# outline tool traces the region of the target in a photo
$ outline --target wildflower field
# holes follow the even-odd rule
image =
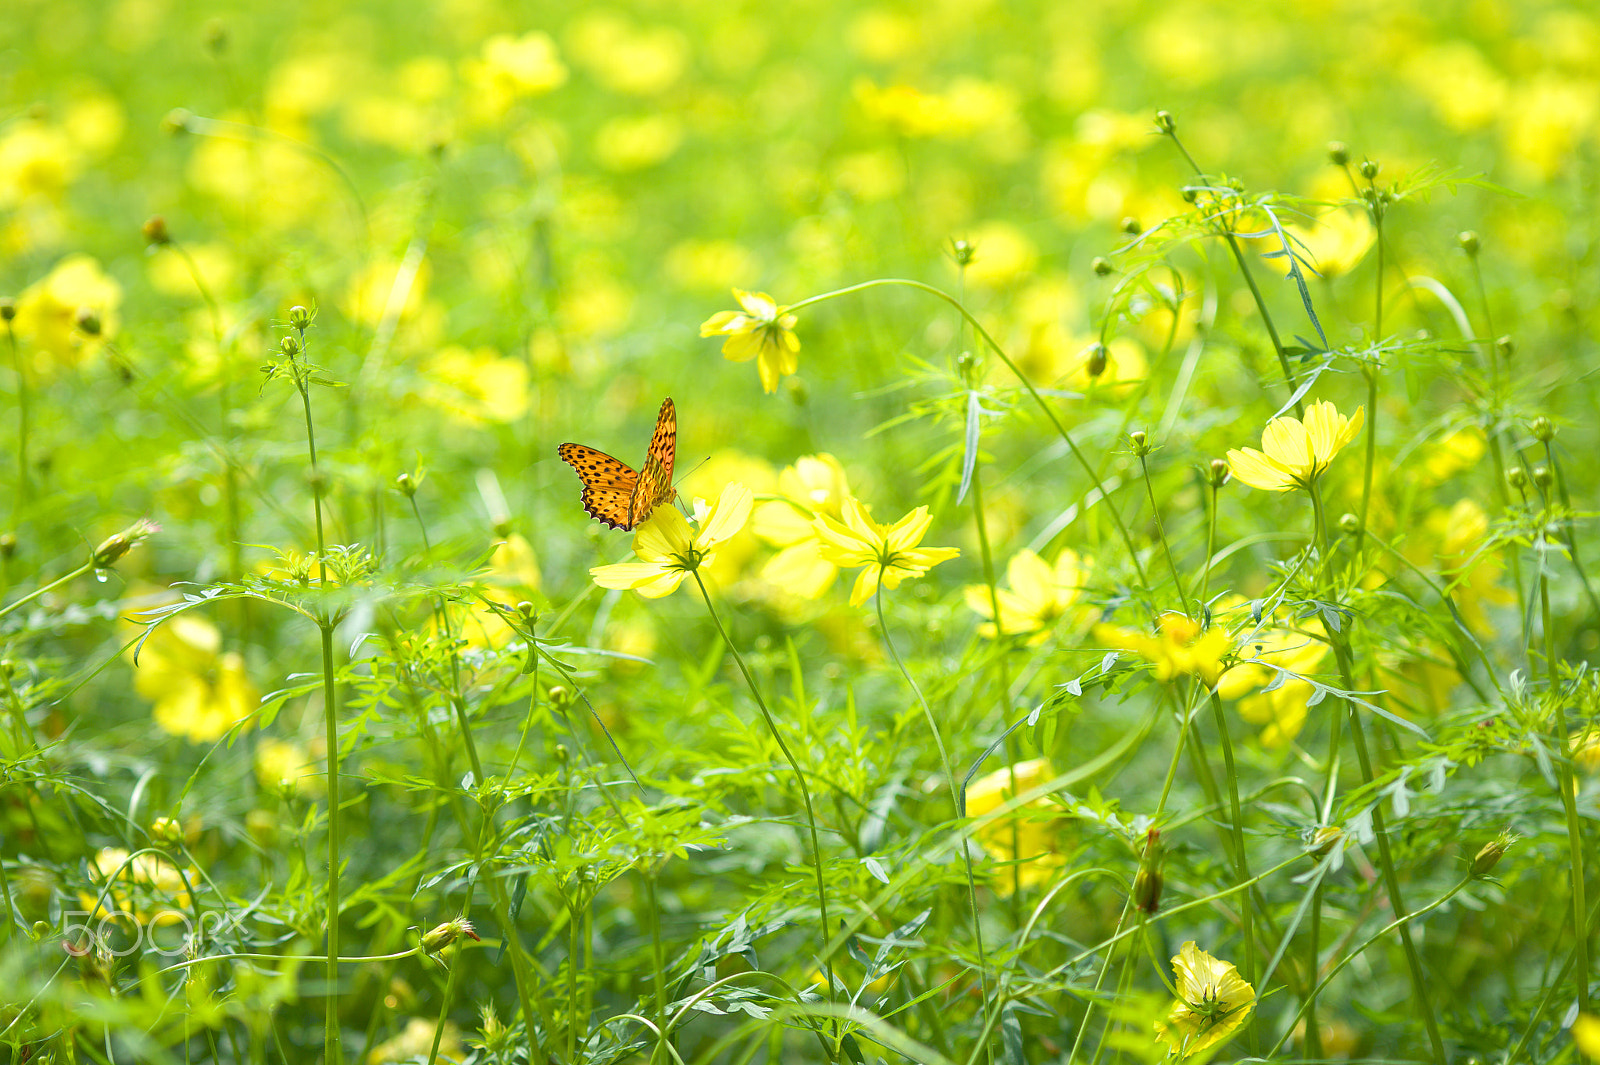
[[[1029,1065],[1166,1061],[1575,1062],[1600,1059],[1592,930],[1600,910],[1600,423],[1600,13],[1547,0],[1317,0],[1311,3],[661,2],[10,0],[0,30],[0,1062],[462,1062],[541,1065]]]

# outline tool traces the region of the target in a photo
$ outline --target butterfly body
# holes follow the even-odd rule
[[[638,472],[611,455],[577,443],[562,443],[558,449],[559,457],[573,467],[582,482],[581,503],[587,514],[611,528],[632,530],[645,521],[656,507],[672,500],[676,494],[672,482],[677,430],[674,404],[669,397],[662,403],[643,467]]]

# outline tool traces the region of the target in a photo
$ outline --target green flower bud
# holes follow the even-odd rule
[[[1176,128],[1175,120],[1171,113],[1165,110],[1158,110],[1155,117],[1157,127],[1163,134],[1170,135],[1174,133]]]
[[[1530,429],[1535,439],[1542,443],[1549,443],[1555,435],[1555,429],[1547,417],[1538,415],[1530,424]]]
[[[1364,160],[1359,166],[1358,171],[1362,178],[1370,181],[1376,177],[1379,172],[1380,168],[1377,162],[1370,160]]]
[[[126,529],[104,540],[96,549],[93,556],[93,564],[99,568],[110,567],[132,548],[160,530],[160,526],[141,518]]]
[[[295,305],[290,308],[289,315],[290,325],[298,331],[304,332],[311,324],[313,320],[312,312],[302,305]]]
[[[0,299],[0,321],[11,322],[16,316],[17,310],[15,300],[10,297],[4,297]]]
[[[964,268],[974,261],[976,253],[975,246],[969,241],[965,239],[953,239],[951,243],[951,255],[957,265]]]
[[[535,619],[537,615],[537,608],[535,604],[530,601],[523,600],[517,603],[515,609],[525,622],[532,623]]]
[[[280,339],[280,352],[291,359],[299,355],[301,348],[299,341],[293,336],[287,335]]]
[[[1515,344],[1511,335],[1503,335],[1495,340],[1495,349],[1498,356],[1505,360],[1510,360],[1515,352]]]
[[[166,113],[160,124],[162,132],[172,135],[187,132],[190,124],[194,116],[189,110],[181,108],[175,108]]]
[[[1222,459],[1214,459],[1209,463],[1208,472],[1208,483],[1214,488],[1221,488],[1230,476],[1231,470],[1227,462]]]
[[[435,927],[423,935],[422,942],[425,951],[430,954],[436,954],[445,948],[455,943],[464,936],[476,941],[481,941],[470,921],[463,917],[458,917]]]
[[[171,238],[164,217],[158,214],[152,216],[146,220],[141,228],[142,234],[147,243],[153,246],[163,246],[171,243]]]
[[[1521,838],[1515,833],[1508,830],[1502,832],[1479,850],[1470,863],[1470,875],[1475,878],[1485,877],[1492,871],[1506,851]]]
[[[1092,269],[1097,276],[1104,277],[1109,275],[1114,271],[1114,267],[1106,258],[1097,256],[1092,261]]]
[[[102,321],[99,315],[92,308],[81,307],[76,310],[74,318],[76,328],[85,335],[93,337],[101,335],[102,329]]]
[[[1104,344],[1097,342],[1088,348],[1088,358],[1086,364],[1086,370],[1091,379],[1097,379],[1106,371],[1108,360],[1108,351]]]
[[[1125,233],[1129,235],[1138,235],[1141,231],[1141,227],[1138,219],[1129,216],[1122,219],[1120,223],[1120,229]]]
[[[1361,523],[1359,517],[1352,513],[1347,512],[1340,517],[1339,521],[1339,525],[1342,531],[1348,535],[1354,535],[1361,530]]]
[[[1507,471],[1506,478],[1511,487],[1521,492],[1526,490],[1528,479],[1524,470],[1520,467],[1513,467]]]
[[[574,697],[570,689],[562,685],[551,686],[548,692],[548,697],[553,708],[563,710],[571,705]]]
[[[1153,828],[1148,831],[1145,845],[1133,886],[1133,899],[1139,910],[1147,915],[1152,915],[1158,911],[1164,882],[1162,867],[1163,849],[1159,842],[1159,830]]]
[[[1312,832],[1306,840],[1306,849],[1319,860],[1326,858],[1344,834],[1343,830],[1336,826],[1322,826]]]
[[[1140,430],[1136,430],[1129,433],[1129,439],[1135,454],[1141,457],[1148,455],[1151,449],[1148,445],[1146,432]]]
[[[1474,258],[1478,255],[1480,248],[1480,237],[1474,230],[1467,230],[1458,234],[1457,239],[1458,245],[1469,258]]]
[[[410,474],[402,472],[396,478],[396,488],[409,498],[415,495],[417,488]]]
[[[1532,479],[1537,486],[1542,489],[1547,489],[1553,484],[1553,475],[1550,469],[1544,465],[1539,465],[1534,468],[1532,472]]]
[[[16,555],[18,544],[15,534],[8,532],[0,535],[0,561],[8,561]]]
[[[1330,160],[1333,164],[1341,167],[1347,165],[1349,161],[1349,151],[1347,146],[1344,142],[1335,140],[1328,143],[1327,149]]]

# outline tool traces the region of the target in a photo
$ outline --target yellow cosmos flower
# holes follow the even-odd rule
[[[1600,1056],[1600,1017],[1590,1013],[1579,1013],[1569,1028],[1579,1052],[1586,1058],[1593,1059]]]
[[[843,500],[850,494],[844,468],[834,456],[824,453],[804,456],[778,474],[778,494],[785,498],[763,502],[755,508],[753,525],[756,536],[781,549],[763,568],[762,578],[794,595],[809,599],[819,598],[835,581],[839,567],[822,557],[820,543],[811,524],[820,516],[841,517]]]
[[[1472,499],[1461,499],[1447,513],[1430,515],[1426,523],[1428,530],[1438,535],[1437,562],[1464,620],[1479,636],[1490,637],[1495,631],[1487,612],[1487,606],[1507,604],[1515,600],[1514,594],[1499,583],[1505,565],[1495,552],[1479,553],[1478,549],[1489,533],[1489,519],[1482,507]]]
[[[1356,436],[1363,424],[1364,408],[1359,408],[1353,417],[1345,418],[1330,401],[1314,403],[1306,412],[1304,423],[1293,417],[1276,418],[1269,422],[1262,436],[1263,452],[1252,448],[1228,450],[1227,459],[1233,477],[1253,487],[1274,491],[1286,491],[1298,488],[1306,489],[1326,469],[1338,452]]]
[[[197,743],[215,742],[236,724],[247,719],[259,705],[260,693],[247,675],[242,657],[236,652],[221,653],[221,635],[211,623],[189,612],[170,618],[157,627],[141,648],[134,677],[134,690],[154,702],[153,715],[157,724],[165,731]]]
[[[88,864],[93,891],[79,891],[78,898],[85,911],[100,919],[112,913],[131,915],[136,919],[160,925],[182,920],[191,903],[184,877],[172,863],[155,854],[142,853],[129,860],[131,852],[122,848],[102,848]],[[191,868],[189,874],[191,884],[198,873]]]
[[[842,521],[820,516],[812,526],[821,544],[820,557],[842,568],[864,567],[853,588],[850,600],[852,606],[859,606],[873,596],[880,585],[893,589],[907,576],[920,576],[933,566],[960,555],[956,548],[917,548],[932,521],[927,507],[918,507],[893,524],[880,524],[871,520],[858,500],[847,496],[842,503]]]
[[[1332,209],[1321,214],[1307,227],[1292,225],[1284,226],[1296,254],[1309,261],[1312,268],[1324,278],[1333,278],[1350,272],[1362,259],[1375,242],[1376,232],[1365,211],[1345,207]],[[1266,260],[1280,275],[1288,275],[1288,258],[1280,255]],[[1276,250],[1281,250],[1281,242],[1275,236],[1262,239]]]
[[[257,778],[263,788],[275,792],[293,792],[310,797],[321,796],[325,789],[324,755],[326,744],[315,744],[313,750],[309,750],[298,743],[269,737],[261,740],[257,746],[254,759]]]
[[[1061,836],[1067,822],[1059,808],[1042,797],[1015,809],[978,830],[973,836],[992,857],[1011,864],[994,871],[993,888],[1001,894],[1009,894],[1018,887],[1031,887],[1050,881],[1067,860],[1061,852]],[[966,791],[966,813],[975,819],[987,815],[1015,796],[1054,779],[1057,773],[1045,757],[1016,763],[973,781]]]
[[[727,360],[741,362],[756,358],[764,392],[775,392],[781,376],[797,373],[800,341],[793,331],[798,319],[765,293],[753,293],[734,288],[733,293],[743,311],[719,311],[701,325],[699,334],[704,337],[720,335],[727,337],[721,350]]]
[[[1094,639],[1108,647],[1134,652],[1152,663],[1157,680],[1165,681],[1184,673],[1198,675],[1208,686],[1216,684],[1222,672],[1221,662],[1232,646],[1232,639],[1218,626],[1202,632],[1198,623],[1182,614],[1168,611],[1157,619],[1157,633],[1152,635],[1112,624],[1099,624],[1094,627]]]
[[[997,589],[993,598],[987,585],[970,585],[963,591],[968,608],[990,621],[979,626],[979,634],[991,640],[997,637],[997,629],[994,620],[994,599],[998,599],[1000,610],[1000,631],[1008,635],[1029,635],[1028,645],[1036,646],[1046,641],[1057,622],[1063,618],[1078,598],[1084,581],[1084,562],[1071,549],[1063,549],[1053,567],[1032,551],[1024,550],[1010,560],[1006,573],[1007,589]]]
[[[1235,965],[1223,962],[1196,947],[1193,940],[1181,945],[1180,953],[1172,958],[1179,996],[1166,1020],[1156,1024],[1159,1040],[1164,1041],[1180,1059],[1192,1057],[1220,1046],[1234,1035],[1246,1022],[1255,1004],[1255,991],[1238,973]]]
[[[492,423],[509,423],[521,419],[528,410],[528,370],[526,360],[503,356],[493,348],[485,347],[470,350],[460,346],[450,346],[440,351],[421,364],[420,371],[426,382],[422,390],[423,397],[456,421],[467,425],[480,426]]]
[[[101,338],[115,334],[118,308],[122,297],[121,285],[105,274],[97,260],[87,255],[74,254],[60,261],[45,278],[24,290],[18,299],[14,327],[20,339],[35,352],[31,367],[37,373],[49,373],[61,367],[77,365],[98,343],[77,328],[79,311],[89,311],[99,318]]]
[[[749,488],[737,483],[725,486],[715,505],[708,507],[703,500],[696,499],[694,505],[697,532],[674,506],[658,507],[636,533],[633,547],[641,562],[612,564],[591,568],[590,573],[598,586],[611,589],[633,589],[648,598],[659,598],[674,592],[687,575],[711,564],[714,560],[716,546],[742,530],[749,519],[753,498]]]

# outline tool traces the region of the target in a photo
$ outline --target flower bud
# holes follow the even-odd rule
[[[1458,245],[1469,258],[1476,258],[1480,249],[1480,237],[1474,230],[1466,230],[1458,234],[1457,239]]]
[[[969,241],[965,239],[953,239],[951,245],[951,254],[957,265],[964,268],[974,261],[976,253],[975,246]]]
[[[41,941],[52,933],[52,927],[44,920],[36,920],[30,930],[32,939],[36,942]]]
[[[507,518],[502,517],[493,522],[491,530],[495,539],[501,540],[505,540],[509,538],[512,532],[513,527],[511,521]]]
[[[302,305],[295,305],[290,308],[289,315],[289,324],[298,331],[303,332],[309,327],[313,319],[312,312]]]
[[[572,692],[566,687],[562,685],[551,686],[548,692],[548,697],[553,708],[563,710],[572,704],[573,698]]]
[[[185,108],[175,108],[166,113],[160,124],[161,131],[170,135],[187,132],[190,123],[194,116]]]
[[[501,1060],[506,1056],[511,1044],[511,1032],[498,1017],[492,1004],[485,1003],[480,1008],[480,1041],[493,1060]]]
[[[1349,163],[1349,151],[1347,146],[1344,142],[1335,140],[1328,143],[1327,150],[1330,161],[1335,165],[1343,167]]]
[[[1171,113],[1165,110],[1158,110],[1155,117],[1156,125],[1159,130],[1164,134],[1170,135],[1174,133],[1176,128],[1175,120]]]
[[[414,496],[417,490],[416,486],[410,474],[403,472],[396,477],[396,488],[409,498]]]
[[[0,320],[7,322],[11,322],[16,316],[17,311],[15,300],[10,297],[0,298]]]
[[[537,618],[537,606],[531,601],[524,600],[519,602],[515,605],[515,609],[525,622],[531,623]]]
[[[1322,826],[1312,832],[1306,840],[1306,848],[1313,856],[1319,860],[1326,858],[1344,835],[1343,830],[1337,826]]]
[[[1224,459],[1212,459],[1209,465],[1208,472],[1208,483],[1214,488],[1220,488],[1225,484],[1232,470]]]
[[[1146,432],[1140,430],[1134,430],[1128,434],[1135,455],[1142,457],[1148,455],[1151,449],[1148,445]]]
[[[1359,166],[1358,171],[1362,178],[1370,181],[1376,177],[1379,172],[1380,167],[1377,162],[1370,160],[1364,160]]]
[[[1120,224],[1120,229],[1125,233],[1129,235],[1138,235],[1141,231],[1141,227],[1138,219],[1129,216],[1123,218]]]
[[[0,561],[8,561],[16,555],[18,544],[15,534],[8,532],[0,535]]]
[[[1148,831],[1145,845],[1133,886],[1133,899],[1138,909],[1147,915],[1152,915],[1158,911],[1164,882],[1162,870],[1162,848],[1159,842],[1159,830],[1153,828]]]
[[[1097,256],[1092,261],[1092,269],[1096,275],[1102,277],[1107,276],[1113,272],[1114,268],[1106,258]]]
[[[1521,492],[1526,490],[1528,479],[1524,470],[1520,467],[1513,467],[1506,472],[1506,478],[1511,487]]]
[[[102,331],[102,321],[97,312],[88,307],[79,307],[76,312],[74,318],[75,325],[78,330],[88,336],[94,337],[100,335]]]
[[[1547,417],[1538,415],[1530,424],[1530,429],[1535,439],[1542,443],[1549,443],[1555,435],[1555,429]]]
[[[1107,367],[1108,361],[1108,352],[1106,347],[1103,343],[1095,342],[1088,350],[1088,357],[1086,361],[1086,371],[1091,379],[1097,379],[1103,374]]]
[[[152,216],[143,223],[141,230],[143,236],[147,243],[153,246],[163,246],[171,243],[171,238],[164,217],[158,214]]]
[[[1359,517],[1352,513],[1347,512],[1340,517],[1339,522],[1339,526],[1344,533],[1352,536],[1358,533],[1361,529],[1361,523]]]
[[[299,341],[293,336],[286,335],[280,339],[280,351],[286,356],[292,359],[299,354],[301,349]]]
[[[553,750],[554,757],[559,764],[566,765],[570,758],[570,752],[568,748],[565,744],[557,743]]]
[[[1193,187],[1186,186],[1181,191],[1181,196],[1185,203],[1192,204],[1197,202],[1199,195],[1199,190]]]
[[[1507,830],[1502,832],[1479,850],[1470,863],[1470,875],[1475,878],[1485,877],[1491,872],[1509,847],[1521,838],[1515,833]]]
[[[481,941],[470,921],[463,917],[458,917],[435,927],[422,936],[422,945],[427,953],[434,954],[455,943],[464,935],[475,941]]]
[[[1510,360],[1515,352],[1515,344],[1511,335],[1503,335],[1495,340],[1495,350],[1498,356],[1505,360]]]
[[[1553,477],[1552,473],[1548,467],[1544,465],[1539,465],[1534,468],[1532,472],[1532,479],[1537,486],[1542,489],[1547,489],[1553,484]]]
[[[160,526],[141,518],[126,529],[108,538],[98,546],[93,556],[93,562],[96,567],[103,568],[111,566],[132,548],[159,530]]]
[[[152,824],[149,831],[152,839],[159,843],[169,847],[177,847],[183,843],[185,835],[184,826],[174,819],[169,817],[159,817]]]

